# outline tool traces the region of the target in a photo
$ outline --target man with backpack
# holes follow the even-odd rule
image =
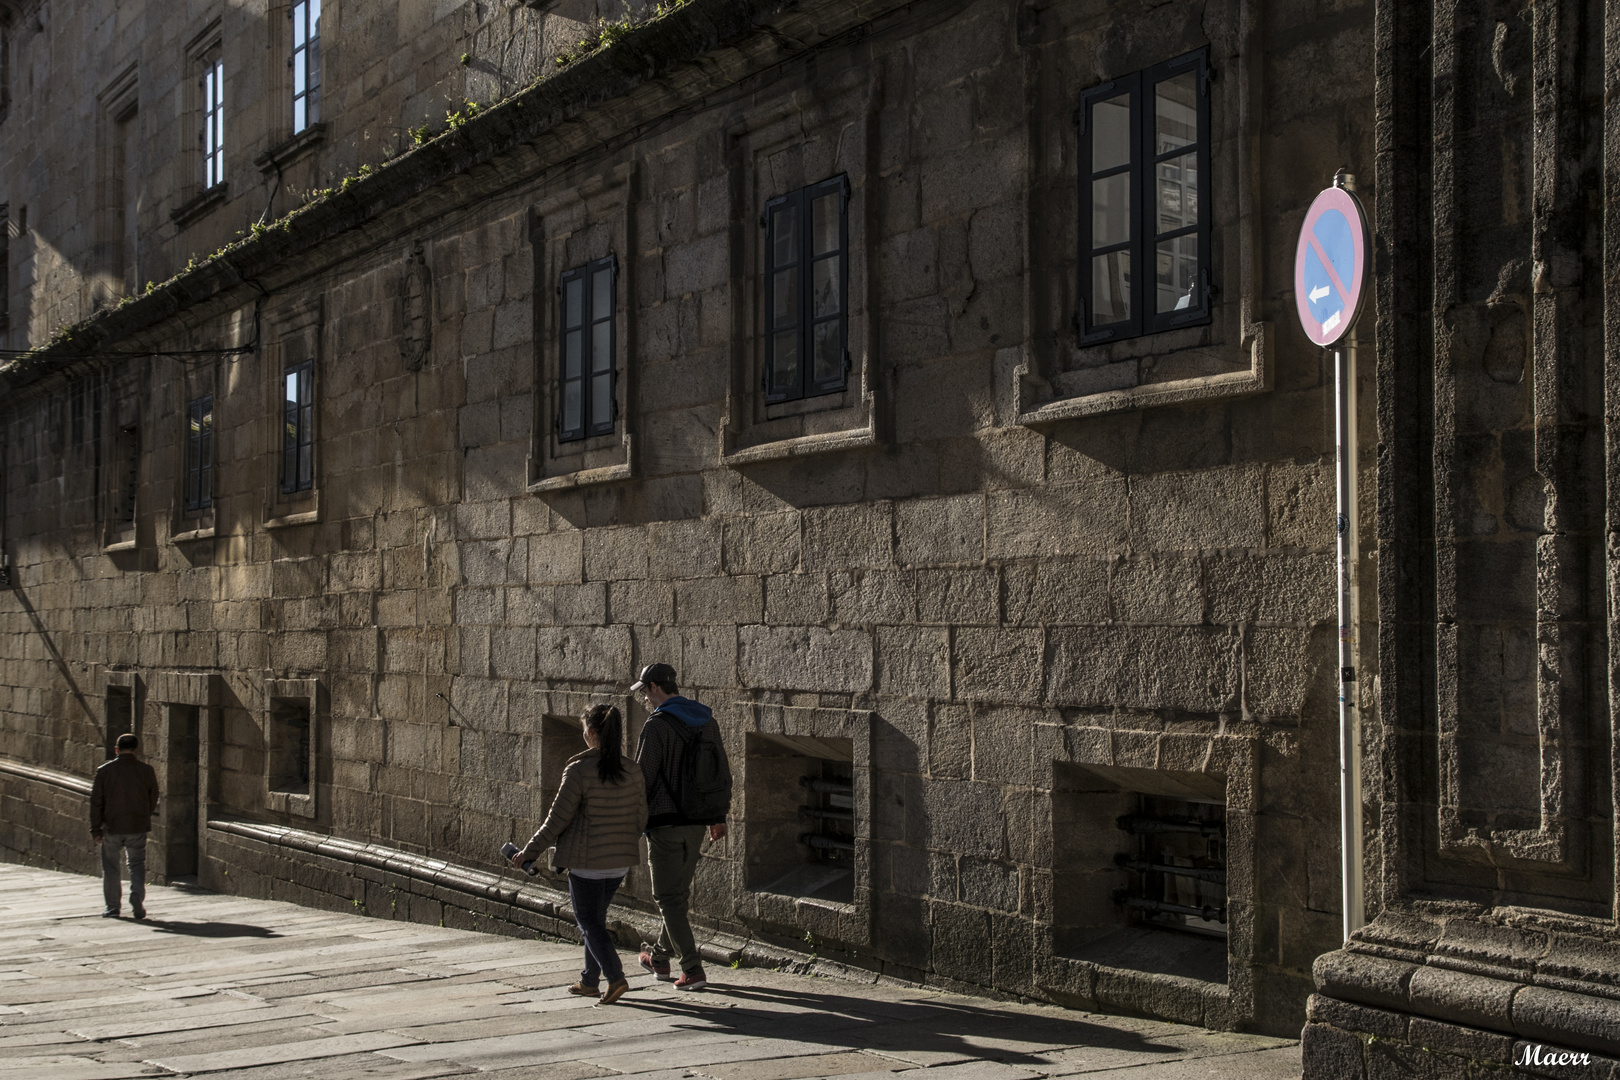
[[[652,711],[642,729],[636,757],[645,781],[649,816],[646,832],[653,899],[660,909],[663,924],[657,943],[645,946],[638,959],[642,967],[663,981],[673,981],[678,990],[703,990],[707,983],[688,915],[691,888],[705,833],[714,842],[725,837],[732,787],[729,763],[709,707],[678,695],[675,669],[664,662],[647,665],[631,688]],[[680,978],[671,976],[671,957],[680,963]]]

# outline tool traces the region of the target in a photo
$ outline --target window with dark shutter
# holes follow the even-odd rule
[[[560,313],[558,438],[562,443],[613,432],[616,417],[615,362],[616,261],[612,255],[563,272],[558,283]]]
[[[284,378],[283,426],[281,491],[288,494],[312,490],[313,486],[313,360],[308,360],[286,367]]]
[[[840,392],[846,388],[849,368],[847,347],[848,327],[848,182],[842,175],[771,200],[766,206],[765,359],[764,387],[766,403],[771,404]]]
[[[1210,321],[1210,136],[1207,50],[1201,50],[1101,85],[1083,94],[1078,112],[1080,177],[1079,327],[1081,343],[1116,340]]]
[[[185,509],[189,512],[201,511],[211,506],[213,454],[213,395],[205,395],[189,401],[187,411],[187,429],[185,435]]]

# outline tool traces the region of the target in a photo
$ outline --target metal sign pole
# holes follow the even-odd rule
[[[1362,806],[1360,794],[1360,746],[1356,696],[1356,602],[1356,560],[1359,553],[1356,532],[1356,467],[1355,336],[1353,332],[1334,348],[1336,400],[1338,622],[1342,885],[1343,926],[1346,939],[1364,924],[1362,869]]]

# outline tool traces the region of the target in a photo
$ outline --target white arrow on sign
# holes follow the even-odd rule
[[[1313,290],[1308,294],[1310,301],[1315,302],[1328,295],[1331,289],[1326,285],[1322,285]]]

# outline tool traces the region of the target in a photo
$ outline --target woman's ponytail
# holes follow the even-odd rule
[[[626,774],[622,758],[623,734],[623,723],[621,713],[615,706],[608,704],[598,704],[590,708],[583,718],[586,725],[598,738],[600,752],[597,767],[599,778],[605,782],[617,783],[622,781]]]

